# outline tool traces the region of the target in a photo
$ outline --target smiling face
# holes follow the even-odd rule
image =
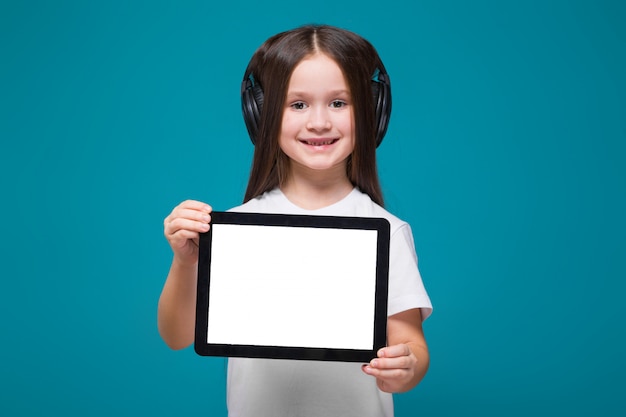
[[[288,86],[279,139],[280,148],[289,157],[292,175],[296,170],[312,173],[327,172],[335,172],[339,175],[347,176],[346,171],[347,159],[354,149],[353,109],[350,91],[340,68],[334,60],[323,54],[317,53],[302,60],[294,69]]]

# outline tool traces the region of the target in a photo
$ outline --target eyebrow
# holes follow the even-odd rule
[[[287,93],[287,98],[301,97],[309,95],[310,93],[306,91],[292,91]],[[328,95],[333,96],[346,95],[350,96],[350,91],[345,89],[341,89],[339,90],[333,90],[328,92]]]

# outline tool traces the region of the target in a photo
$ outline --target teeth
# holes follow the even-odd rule
[[[316,146],[330,145],[334,142],[334,140],[330,140],[328,141],[322,141],[324,142],[314,141],[316,142],[309,141],[305,142],[309,145]]]

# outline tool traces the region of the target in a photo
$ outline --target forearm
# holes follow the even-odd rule
[[[429,354],[427,346],[420,343],[411,342],[406,344],[417,359],[417,362],[414,367],[414,374],[411,380],[408,381],[404,386],[399,388],[398,392],[405,392],[410,390],[419,384],[426,374],[428,370],[430,362]]]
[[[412,309],[397,314],[388,318],[388,346],[379,350],[376,358],[363,367],[364,372],[377,378],[378,388],[385,392],[396,393],[409,391],[417,385],[424,377],[429,367],[429,357],[428,348],[423,334],[420,309]]]
[[[194,337],[195,316],[196,306],[197,264],[182,264],[174,258],[166,281],[161,294],[158,305],[158,329],[162,338],[171,349],[182,349],[193,343]]]
[[[430,361],[428,347],[423,333],[421,315],[421,309],[414,309],[397,314],[388,320],[388,339],[389,345],[406,345],[416,360],[409,361],[410,377],[403,381],[397,380],[398,385],[394,388],[393,392],[405,392],[414,388],[424,377],[429,367]]]

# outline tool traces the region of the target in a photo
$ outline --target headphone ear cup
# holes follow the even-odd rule
[[[252,80],[250,75],[243,80],[241,91],[242,107],[242,111],[244,119],[251,141],[255,146],[260,122],[260,115],[262,110],[264,97],[261,87]]]
[[[264,95],[263,91],[259,85],[255,84],[252,88],[252,92],[258,113],[257,116],[260,117],[260,112],[262,111],[264,99]],[[257,121],[259,121],[258,118]]]
[[[378,72],[372,82],[372,86],[373,100],[375,108],[376,132],[376,148],[380,145],[386,133],[391,112],[391,95],[389,79],[387,74],[382,72]]]

